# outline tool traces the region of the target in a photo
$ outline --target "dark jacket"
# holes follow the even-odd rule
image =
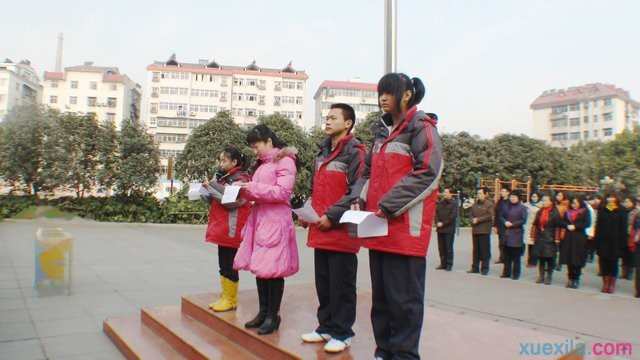
[[[476,201],[471,208],[471,219],[476,218],[478,219],[478,223],[472,225],[472,234],[477,235],[483,235],[490,234],[493,222],[494,210],[493,203],[488,199],[481,202],[480,201]]]
[[[560,242],[560,263],[563,264],[583,267],[586,263],[587,251],[586,244],[587,246],[588,237],[585,230],[590,226],[591,222],[589,211],[586,207],[579,210],[578,214],[573,222],[569,217],[570,211],[566,212],[561,225],[565,230],[564,237]],[[569,225],[575,225],[575,230],[572,231],[568,229]]]
[[[598,213],[595,238],[596,244],[596,249],[599,256],[605,259],[612,260],[617,259],[624,254],[625,249],[627,246],[627,217],[624,211],[619,207],[611,211],[605,205]]]
[[[381,210],[388,217],[388,236],[369,238],[364,243],[365,247],[383,252],[420,257],[426,256],[431,235],[438,193],[438,184],[443,170],[442,143],[436,127],[437,117],[426,114],[413,106],[405,115],[401,122],[391,134],[386,125],[393,124],[389,113],[373,124],[374,141],[371,151],[367,154],[364,174],[358,185],[363,189],[361,197],[365,202],[365,210],[374,211]]]
[[[523,247],[524,225],[526,222],[528,211],[526,207],[520,202],[516,204],[509,203],[506,207],[506,211],[502,211],[500,222],[504,225],[507,221],[512,223],[512,227],[505,227],[504,234],[504,242],[505,246],[514,247]]]
[[[443,199],[437,203],[436,212],[436,223],[441,222],[443,226],[436,229],[438,233],[445,233],[449,234],[454,232],[455,230],[456,219],[458,214],[458,210],[457,201],[453,199],[449,200]]]
[[[210,202],[210,207],[205,241],[227,247],[238,248],[242,240],[241,231],[245,224],[250,210],[250,202],[244,202],[221,205],[220,201],[223,195],[225,186],[237,182],[246,182],[250,180],[249,174],[235,167],[226,174],[215,180],[209,183],[209,195],[202,196],[204,200]]]
[[[541,218],[545,210],[543,207],[536,213],[535,218],[532,224],[531,235],[534,241],[533,251],[533,255],[540,258],[551,258],[555,257],[557,247],[555,242],[556,228],[560,221],[559,211],[554,207],[552,207],[547,222],[542,227]]]
[[[353,189],[364,168],[365,147],[350,134],[339,142],[334,150],[331,150],[332,145],[330,137],[324,141],[316,158],[312,183],[312,198],[311,205],[319,216],[326,215],[333,225],[329,231],[320,231],[317,227],[312,225],[309,230],[307,245],[313,248],[351,253],[357,253],[360,248],[360,239],[349,237],[349,232],[346,224],[340,224],[339,221],[345,211],[349,210],[351,205],[360,196]]]
[[[504,245],[504,237],[505,227],[503,219],[505,218],[505,214],[507,210],[510,203],[509,200],[505,200],[500,198],[495,206],[494,217],[494,225],[497,229],[500,245]]]

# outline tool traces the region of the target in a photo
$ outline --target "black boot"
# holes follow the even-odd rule
[[[258,330],[258,335],[265,335],[270,334],[278,330],[281,320],[279,315],[279,311],[284,289],[284,279],[270,279],[268,283],[269,294],[268,299],[268,309],[266,318]]]
[[[551,285],[552,281],[552,279],[553,269],[551,268],[546,271],[546,276],[544,282],[545,285]]]
[[[267,315],[268,307],[268,287],[267,280],[260,279],[256,278],[256,282],[257,286],[259,303],[259,313],[251,320],[245,324],[245,328],[257,328],[261,326],[264,322]]]
[[[538,278],[536,279],[536,283],[538,284],[542,284],[545,280],[544,264],[540,263],[538,265]]]
[[[628,280],[632,280],[633,276],[633,269],[630,267],[626,265],[623,265],[622,268],[622,273],[620,278],[623,279]]]

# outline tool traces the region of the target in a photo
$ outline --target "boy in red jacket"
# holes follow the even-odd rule
[[[352,107],[346,104],[334,104],[326,118],[324,131],[328,136],[322,144],[315,162],[311,206],[321,217],[319,222],[310,226],[307,245],[314,249],[315,281],[319,304],[317,315],[319,324],[315,331],[302,335],[302,340],[309,343],[326,342],[325,351],[333,353],[340,352],[349,346],[354,333],[352,329],[356,314],[356,291],[357,253],[360,247],[359,240],[350,236],[346,225],[340,224],[340,219],[345,211],[349,210],[351,204],[360,195],[354,192],[353,188],[363,169],[365,152],[364,146],[350,134],[355,122],[355,113]]]

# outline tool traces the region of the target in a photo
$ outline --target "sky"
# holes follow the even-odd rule
[[[64,33],[64,66],[77,65],[89,60],[100,66],[115,66],[144,86],[147,65],[176,53],[178,61],[195,62],[202,58],[213,59],[224,65],[246,65],[255,59],[262,67],[283,67],[291,60],[295,69],[305,70],[309,75],[305,117],[313,117],[313,95],[322,80],[346,80],[358,78],[362,81],[376,83],[383,74],[384,54],[384,0],[318,1],[271,0],[221,1],[217,0],[147,1],[114,0],[108,1],[29,1],[3,4],[3,19],[0,23],[0,59],[29,59],[39,74],[54,70],[57,33]],[[598,82],[611,83],[630,91],[633,99],[640,100],[639,0],[604,1],[600,0],[457,0],[398,0],[398,71],[422,78],[427,88],[427,93],[419,108],[439,115],[441,132],[466,132],[488,138],[500,133],[530,134],[532,130],[530,103],[545,90]]]

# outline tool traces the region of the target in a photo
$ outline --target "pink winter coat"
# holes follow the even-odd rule
[[[259,158],[262,162],[253,175],[251,181],[242,193],[242,197],[254,202],[248,219],[242,231],[243,239],[234,260],[234,269],[251,271],[256,277],[265,279],[286,277],[297,273],[299,266],[298,253],[294,226],[292,218],[290,200],[294,186],[296,174],[295,156],[297,151],[292,148],[281,149],[275,149],[268,154]]]

